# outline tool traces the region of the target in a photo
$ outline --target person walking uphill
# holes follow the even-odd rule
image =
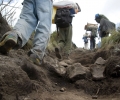
[[[96,14],[95,17],[96,22],[100,24],[99,28],[98,31],[99,29],[99,34],[101,38],[108,36],[109,34],[110,33],[115,30],[115,24],[112,22],[108,20],[108,18],[101,14]]]
[[[85,25],[84,29],[87,31],[85,32],[90,31],[91,32],[89,36],[90,40],[90,48],[91,50],[95,48],[95,39],[97,36],[97,34],[98,24],[87,23],[87,25]]]
[[[91,29],[90,40],[90,47],[91,51],[93,49],[95,49],[96,40],[95,39],[97,36],[97,29]]]
[[[36,64],[40,65],[44,56],[45,51],[50,35],[52,19],[52,6],[53,8],[52,0],[24,0],[23,3],[23,8],[20,15],[20,19],[17,21],[16,25],[15,25],[13,30],[8,32],[4,34],[0,42],[0,53],[5,54],[6,54],[12,49],[17,49],[21,48],[26,44],[30,37],[33,31],[35,30],[35,35],[33,43],[33,47],[28,53],[28,55],[32,61]]]
[[[83,38],[82,38],[84,41],[84,49],[88,49],[88,40],[89,36],[87,32],[83,35]]]
[[[59,35],[58,38],[58,47],[55,48],[56,58],[57,56],[60,60],[62,57],[60,53],[62,52],[65,58],[66,56],[66,59],[69,55],[72,44],[72,26],[71,22],[72,24],[72,19],[74,15],[75,14],[76,14],[81,11],[81,10],[78,4],[71,1],[58,1],[60,2],[53,3],[53,6],[57,8],[57,11],[55,17],[55,23],[57,27],[57,31]],[[60,15],[62,16],[59,16]]]

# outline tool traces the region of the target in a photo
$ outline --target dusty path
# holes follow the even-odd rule
[[[92,96],[91,95],[87,95],[86,92],[85,94],[83,90],[82,92],[82,90],[78,92],[79,91],[74,90],[72,91],[58,92],[51,93],[45,92],[41,94],[37,93],[39,94],[35,93],[29,94],[31,95],[27,97],[32,98],[29,100],[120,100],[120,95],[116,95],[104,96],[98,96],[98,98],[96,99],[92,99]]]
[[[85,86],[82,88],[76,88],[75,86],[75,82],[73,82],[66,80],[67,79],[58,75],[52,71],[48,69],[44,66],[37,66],[30,62],[28,57],[27,56],[25,51],[24,50],[20,50],[16,51],[12,50],[8,56],[0,55],[0,100],[93,100],[92,97],[93,96],[89,94],[92,93],[96,93],[97,86],[101,86],[103,89],[100,90],[101,95],[98,94],[98,96],[97,100],[120,100],[120,93],[119,95],[120,89],[120,79],[118,78],[115,79],[113,78],[108,81],[109,80],[102,81],[98,83],[99,82],[86,81],[88,80],[82,79],[84,80],[83,82],[85,83],[79,83],[82,81],[80,80],[79,79],[78,86],[79,84]],[[95,54],[94,52],[92,53],[88,52],[86,53],[78,50],[70,56],[75,59],[74,62],[79,62],[86,66],[89,66],[92,62],[93,64],[94,59],[91,59],[93,56],[97,58],[100,54],[103,58],[107,58],[105,54],[105,52]],[[119,59],[115,60],[116,56],[109,60],[113,63],[112,64],[115,64],[120,61]],[[64,91],[60,92],[61,88],[64,88]],[[24,61],[25,59],[23,58],[27,58],[26,61],[25,63]],[[110,65],[111,63],[108,63],[109,67]],[[95,88],[95,92],[93,91]],[[107,95],[105,94],[110,93]],[[108,91],[107,92],[107,93],[104,92]]]

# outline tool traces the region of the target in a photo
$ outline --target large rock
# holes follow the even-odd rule
[[[64,60],[65,63],[69,65],[72,65],[74,62],[75,61],[71,59],[68,59]]]
[[[80,79],[84,79],[89,76],[87,75],[90,75],[90,72],[88,68],[83,66],[79,63],[77,63],[73,64],[73,65],[68,67],[67,70],[67,74],[68,78],[74,81]]]
[[[102,65],[104,65],[106,63],[106,59],[105,61],[102,57],[99,57],[95,62],[95,64]]]
[[[90,70],[92,74],[92,79],[95,80],[101,80],[105,78],[103,74],[104,70],[105,70],[105,66],[97,65],[94,64],[90,66]]]
[[[60,64],[59,65],[66,67],[70,66],[66,63],[67,62],[62,61],[58,63]]]
[[[57,59],[54,59],[50,57],[46,56],[44,59],[44,65],[48,68],[50,69],[48,70],[51,70],[55,72],[61,76],[64,76],[66,73],[66,68],[64,66],[60,65],[60,64]]]

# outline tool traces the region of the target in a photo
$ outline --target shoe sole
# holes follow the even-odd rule
[[[55,53],[57,58],[61,59],[62,58],[59,52],[59,49],[57,48],[55,48]]]
[[[10,39],[6,41],[3,40],[0,44],[0,53],[5,54],[7,54],[16,44],[14,40]]]

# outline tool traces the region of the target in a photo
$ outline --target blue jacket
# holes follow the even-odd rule
[[[76,17],[73,15],[75,14],[75,10],[72,8],[69,9],[71,13],[71,14],[72,17]]]

